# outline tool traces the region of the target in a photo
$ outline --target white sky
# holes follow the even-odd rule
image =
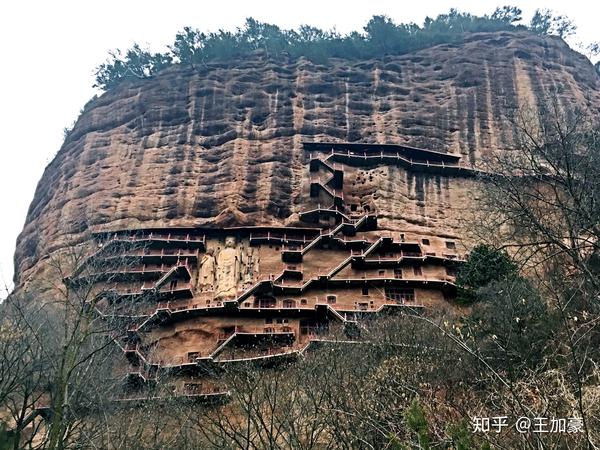
[[[585,0],[546,0],[542,1],[480,0],[476,1],[448,0],[410,2],[395,0],[305,0],[293,2],[263,0],[243,1],[126,0],[78,1],[57,0],[51,1],[3,0],[0,7],[0,41],[2,61],[0,71],[0,134],[3,147],[0,153],[0,210],[2,214],[0,225],[0,283],[4,280],[10,285],[13,272],[12,260],[16,238],[21,229],[37,183],[44,169],[62,143],[62,130],[76,119],[81,108],[93,94],[93,69],[106,59],[108,50],[116,48],[126,49],[136,42],[147,44],[154,50],[161,50],[174,39],[175,32],[188,25],[204,30],[231,29],[242,25],[246,17],[277,24],[284,28],[293,28],[305,23],[327,29],[334,27],[341,32],[361,29],[373,14],[386,14],[397,22],[413,21],[420,24],[427,15],[433,17],[453,7],[476,14],[490,13],[496,6],[507,4],[519,6],[523,11],[524,20],[528,21],[536,8],[549,8],[572,19],[578,27],[578,34],[570,43],[600,41],[600,36],[595,27],[600,16],[600,2]]]

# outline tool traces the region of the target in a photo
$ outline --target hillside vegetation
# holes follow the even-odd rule
[[[216,61],[223,62],[236,60],[258,50],[264,51],[268,57],[275,58],[281,57],[292,58],[305,57],[314,62],[326,63],[328,58],[336,57],[351,59],[361,59],[402,54],[441,44],[462,42],[467,33],[512,30],[527,30],[539,34],[549,34],[565,37],[575,32],[575,27],[569,19],[563,16],[554,16],[549,10],[537,10],[529,25],[520,24],[522,10],[513,6],[502,6],[489,15],[478,16],[452,9],[448,13],[439,15],[434,19],[427,17],[421,27],[414,22],[397,24],[387,16],[373,16],[361,32],[355,31],[343,35],[333,30],[323,30],[306,24],[295,30],[286,30],[274,25],[247,18],[245,25],[234,32],[221,30],[207,33],[191,27],[186,27],[175,35],[175,39],[166,52],[154,53],[136,44],[125,52],[119,50],[111,51],[108,60],[97,68],[95,86],[105,90],[113,88],[124,80],[149,77],[174,64],[189,66],[201,65]]]

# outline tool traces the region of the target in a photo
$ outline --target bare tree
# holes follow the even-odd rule
[[[518,131],[518,145],[514,151],[499,154],[489,160],[486,174],[481,178],[485,186],[480,220],[472,226],[480,240],[509,250],[548,307],[548,318],[553,331],[544,351],[537,350],[544,370],[531,374],[530,385],[540,392],[540,398],[549,398],[551,394],[542,390],[542,385],[549,389],[548,380],[552,379],[563,388],[553,387],[563,394],[562,401],[563,410],[575,412],[582,418],[587,447],[595,448],[599,445],[597,409],[589,407],[591,398],[595,398],[598,387],[597,375],[599,334],[600,286],[598,280],[600,233],[600,127],[591,112],[570,107],[564,98],[552,95],[537,110],[523,109],[516,114],[513,124]]]
[[[75,245],[67,251],[49,256],[45,262],[45,271],[29,289],[13,293],[2,306],[5,312],[0,335],[0,351],[4,354],[0,364],[0,404],[9,411],[12,420],[15,448],[35,447],[53,449],[67,448],[77,442],[82,447],[84,442],[91,443],[101,428],[99,419],[106,412],[114,409],[114,402],[122,387],[122,373],[119,369],[120,350],[116,343],[124,336],[130,312],[119,310],[106,299],[103,286],[107,286],[124,266],[131,263],[124,255],[123,249],[113,248],[103,253],[102,258],[90,257],[96,249]],[[22,431],[29,426],[27,437]]]

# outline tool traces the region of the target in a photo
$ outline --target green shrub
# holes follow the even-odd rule
[[[324,64],[332,57],[351,59],[377,58],[387,55],[398,55],[441,44],[461,43],[468,32],[488,32],[529,29],[538,34],[569,35],[575,28],[565,16],[554,16],[549,10],[537,11],[529,27],[517,24],[521,19],[521,9],[511,6],[495,8],[494,13],[478,16],[452,9],[447,13],[438,15],[435,19],[427,17],[421,27],[413,22],[398,24],[385,15],[373,16],[361,32],[355,31],[342,35],[333,30],[326,31],[305,24],[297,29],[286,30],[274,25],[248,18],[243,26],[233,32],[221,30],[209,34],[188,26],[178,33],[166,53],[153,53],[137,44],[125,52],[116,50],[109,53],[109,60],[97,67],[95,86],[105,90],[116,86],[126,79],[146,78],[154,75],[166,67],[176,64],[193,67],[211,62],[230,62],[247,57],[249,53],[260,50],[271,58],[295,58],[304,57],[318,64]]]
[[[503,251],[495,249],[489,245],[480,244],[472,250],[466,263],[457,273],[456,283],[458,291],[457,294],[457,302],[465,305],[474,303],[477,299],[477,290],[488,285],[493,282],[518,276],[518,268],[514,261]]]
[[[425,450],[430,449],[430,438],[428,425],[424,410],[415,398],[405,413],[406,426],[415,434],[418,444],[418,448]]]

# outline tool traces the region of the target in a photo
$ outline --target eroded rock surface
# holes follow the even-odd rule
[[[524,103],[536,109],[552,91],[557,91],[565,103],[587,104],[597,109],[600,103],[598,78],[589,62],[558,39],[537,37],[526,33],[473,34],[463,46],[441,45],[411,54],[366,61],[333,60],[325,67],[304,60],[281,62],[255,56],[232,64],[189,69],[173,68],[152,79],[126,83],[90,102],[38,185],[15,255],[17,285],[23,282],[43,255],[82,240],[84,232],[128,228],[191,226],[226,227],[256,225],[294,225],[309,199],[309,156],[301,144],[306,141],[338,141],[403,144],[460,155],[462,166],[477,165],[483,154],[513,148],[515,131],[505,115]],[[473,181],[465,180],[455,183],[447,178],[408,173],[397,167],[388,166],[369,169],[354,168],[346,176],[346,184],[353,186],[357,203],[369,203],[377,212],[380,228],[460,238],[459,218],[464,205],[473,199]]]

